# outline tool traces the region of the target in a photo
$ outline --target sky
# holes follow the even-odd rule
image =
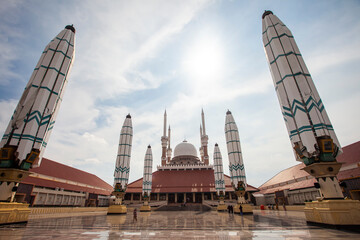
[[[309,0],[241,1],[210,0],[134,1],[80,1],[0,0],[0,136],[4,132],[20,97],[45,46],[68,24],[74,24],[76,31],[75,60],[61,107],[45,152],[44,157],[94,174],[112,185],[121,127],[127,114],[131,113],[134,133],[129,183],[142,177],[146,148],[150,143],[153,153],[153,172],[161,162],[161,137],[163,130],[163,115],[166,108],[168,121],[172,128],[171,139],[173,153],[176,145],[185,139],[199,149],[200,145],[201,108],[204,110],[210,160],[212,164],[214,145],[218,143],[222,154],[225,174],[229,174],[226,144],[224,130],[226,111],[231,111],[238,126],[248,184],[258,187],[282,170],[297,164],[282,116],[263,47],[261,17],[264,10],[270,10],[283,21],[292,32],[321,97],[341,145],[345,146],[358,141],[360,134],[360,76],[360,1]]]

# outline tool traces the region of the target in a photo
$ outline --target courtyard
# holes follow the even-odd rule
[[[0,226],[0,239],[88,239],[185,239],[344,239],[360,239],[360,234],[352,231],[339,230],[320,227],[306,224],[304,213],[297,211],[288,211],[254,210],[254,215],[235,215],[224,212],[208,211],[204,212],[198,211],[182,211],[144,212],[138,212],[137,217],[137,221],[133,220],[133,213],[129,210],[127,215],[105,215],[105,211],[90,215],[84,214],[76,216],[59,217],[53,216],[48,219],[45,215],[33,216],[29,219],[28,224],[17,224]]]

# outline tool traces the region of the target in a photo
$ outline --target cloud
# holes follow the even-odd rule
[[[21,51],[17,46],[13,44],[14,39],[23,39],[24,36],[16,29],[13,29],[12,24],[1,24],[0,27],[0,71],[2,76],[0,80],[0,86],[8,86],[11,79],[21,79],[21,75],[14,71],[15,67],[14,60],[21,58]],[[9,18],[13,17],[12,14],[6,14],[6,7],[1,7],[0,10],[0,21],[5,22],[10,21]],[[8,4],[4,4],[5,6]]]
[[[1,111],[0,118],[0,129],[4,131],[0,131],[0,134],[4,132],[7,127],[18,102],[18,100],[11,99],[9,100],[0,100],[0,107]],[[2,135],[1,136],[2,138]]]
[[[102,162],[98,159],[94,158],[89,158],[84,160],[86,161],[84,162],[91,163],[96,165],[100,165],[101,163]]]
[[[340,66],[347,63],[360,60],[360,50],[358,46],[358,42],[351,42],[347,45],[343,45],[329,51],[332,46],[327,45],[326,47],[323,47],[316,51],[312,52],[308,58],[307,64],[311,66],[312,74],[320,74],[326,71],[327,69]]]
[[[98,90],[93,94],[97,98],[104,99],[113,97],[117,94],[149,88],[156,88],[159,84],[153,76],[149,73],[138,72],[137,67],[141,62],[154,56],[159,48],[174,35],[178,33],[194,16],[203,6],[207,2],[203,1],[197,2],[170,2],[156,1],[151,4],[143,4],[137,1],[133,1],[126,4],[120,2],[107,5],[101,4],[101,8],[97,3],[88,5],[83,9],[76,8],[75,12],[84,15],[93,17],[90,22],[85,22],[81,19],[76,19],[78,23],[77,46],[76,48],[77,54],[77,58],[74,69],[72,74],[77,84],[82,85],[89,91],[93,89]],[[115,7],[119,11],[112,11]]]

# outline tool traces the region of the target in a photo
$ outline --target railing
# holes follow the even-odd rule
[[[160,170],[181,170],[188,169],[192,170],[197,169],[213,169],[213,165],[189,165],[191,164],[187,165],[188,164],[184,165],[173,165],[157,166],[157,169]]]

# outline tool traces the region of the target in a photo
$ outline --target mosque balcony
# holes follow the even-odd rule
[[[213,169],[213,165],[196,164],[192,164],[176,165],[168,165],[170,164],[163,166],[157,166],[158,171],[167,171],[184,170],[209,170]]]

